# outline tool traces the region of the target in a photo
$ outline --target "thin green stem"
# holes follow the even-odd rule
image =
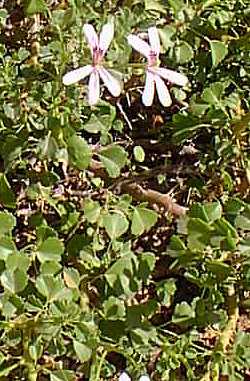
[[[98,367],[96,372],[96,376],[94,381],[100,381],[101,370],[104,362],[105,360],[106,354],[107,356],[107,352],[108,351],[104,350],[99,362]]]

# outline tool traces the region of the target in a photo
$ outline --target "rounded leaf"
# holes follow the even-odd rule
[[[0,235],[3,235],[8,233],[10,234],[12,230],[15,226],[16,225],[16,221],[15,217],[11,214],[6,212],[0,212]]]
[[[128,230],[129,225],[128,221],[125,216],[122,215],[117,213],[112,213],[114,214],[109,214],[104,216],[103,219],[104,227],[111,240],[113,240],[118,238]]]
[[[61,260],[61,256],[64,250],[64,247],[62,243],[58,238],[54,237],[50,237],[44,241],[40,246],[38,249],[37,256],[40,262],[51,261],[59,261]]]
[[[74,349],[76,353],[76,354],[81,362],[86,362],[90,359],[92,354],[92,350],[85,344],[75,340],[73,342]]]

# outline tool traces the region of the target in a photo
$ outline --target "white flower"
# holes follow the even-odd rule
[[[131,379],[126,372],[122,372],[120,376],[119,377],[119,381],[131,381]],[[145,375],[143,377],[142,375],[139,379],[139,381],[150,381],[150,380],[149,376]]]
[[[145,375],[143,377],[142,375],[139,379],[139,381],[150,381],[150,380],[149,376]]]
[[[145,106],[151,106],[152,104],[155,92],[155,85],[158,95],[159,99],[162,105],[166,107],[170,106],[172,102],[168,89],[163,79],[167,80],[180,86],[185,86],[188,81],[187,77],[179,73],[159,66],[160,42],[158,32],[156,27],[150,27],[148,30],[149,44],[137,36],[132,34],[128,36],[128,43],[137,51],[146,57],[147,59],[146,81],[145,86],[142,97],[142,100]]]
[[[121,381],[131,381],[131,379],[127,374],[126,372],[122,372],[121,375],[120,375],[118,380]]]
[[[91,24],[85,24],[83,29],[84,34],[90,48],[92,57],[92,64],[77,69],[70,72],[63,76],[63,81],[64,85],[69,85],[77,82],[83,79],[88,76],[90,76],[88,85],[89,89],[88,96],[89,102],[92,106],[98,102],[100,95],[100,77],[111,94],[116,97],[120,95],[121,91],[121,87],[119,81],[111,75],[109,71],[102,66],[102,61],[114,36],[114,28],[113,24],[109,23],[104,25],[101,31],[99,39],[94,28]]]

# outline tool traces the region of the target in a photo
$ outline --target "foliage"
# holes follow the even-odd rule
[[[164,0],[63,1],[27,0],[17,3],[6,0],[0,10],[0,140],[0,315],[0,379],[37,381],[116,380],[121,371],[126,370],[135,380],[147,372],[152,380],[243,380],[249,378],[250,358],[249,316],[250,266],[250,214],[249,191],[250,174],[249,141],[250,60],[249,37],[250,8],[247,0]],[[82,29],[84,23],[92,23],[98,31],[108,20],[115,24],[115,36],[106,57],[107,64],[114,75],[123,77],[124,87],[121,96],[114,99],[105,89],[98,104],[90,107],[86,97],[86,81],[66,88],[62,82],[63,75],[70,70],[90,63],[90,53],[83,36]],[[164,109],[156,97],[151,108],[141,103],[141,89],[144,84],[144,60],[126,43],[129,32],[143,36],[151,25],[157,26],[161,40],[161,66],[183,73],[189,78],[189,85],[181,88],[168,84],[173,104]],[[178,218],[162,208],[166,195],[174,196],[176,202],[188,208],[188,212]]]

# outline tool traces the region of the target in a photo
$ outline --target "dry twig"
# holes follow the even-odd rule
[[[121,190],[123,193],[127,193],[131,195],[135,199],[139,201],[146,201],[151,204],[156,204],[159,206],[164,207],[165,210],[176,216],[181,216],[185,214],[188,209],[178,204],[173,200],[171,196],[167,194],[163,194],[157,191],[150,189],[146,189],[142,188],[139,184],[129,182],[131,183],[124,182],[121,186]]]
[[[120,179],[118,183],[116,183],[115,188],[119,190],[120,193],[127,193],[132,196],[135,200],[140,201],[147,202],[152,205],[155,204],[163,208],[168,212],[178,217],[183,215],[186,213],[187,209],[174,201],[171,196],[167,194],[163,194],[157,191],[150,189],[145,189],[140,185],[139,185],[137,181],[139,179],[135,178],[133,179]],[[92,160],[91,166],[91,170],[97,174],[102,178],[107,178],[107,174],[100,162]]]

